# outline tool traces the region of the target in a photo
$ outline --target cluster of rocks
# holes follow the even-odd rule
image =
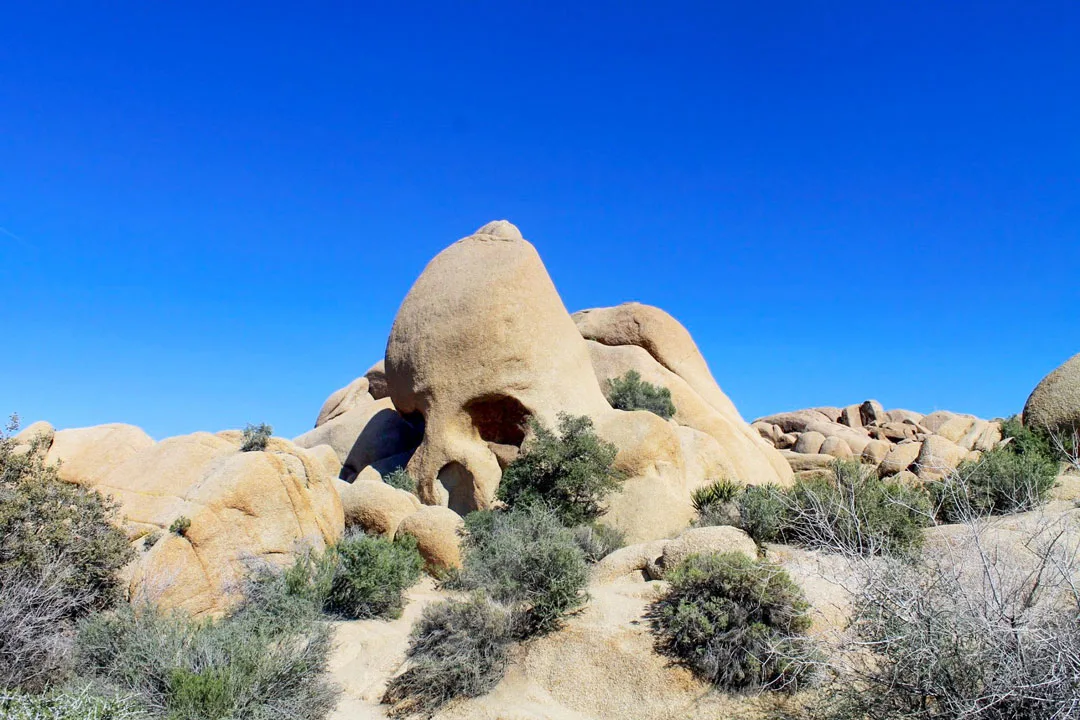
[[[797,473],[814,473],[829,467],[836,459],[857,459],[876,468],[881,476],[912,474],[923,480],[943,477],[965,460],[977,460],[981,453],[997,447],[1002,441],[1001,421],[987,421],[971,415],[940,411],[925,415],[904,409],[886,410],[874,399],[862,403],[841,407],[821,407],[782,413],[757,419],[750,425],[765,439],[781,452]]]
[[[404,300],[394,322],[383,360],[325,400],[313,429],[291,441],[274,437],[264,451],[240,452],[241,432],[199,433],[156,442],[133,425],[113,425],[58,431],[36,423],[18,441],[44,433],[51,461],[62,461],[61,477],[114,496],[139,557],[129,570],[132,593],[199,614],[223,610],[251,560],[287,564],[299,548],[323,548],[352,525],[385,537],[413,535],[432,572],[457,565],[461,515],[492,506],[503,471],[529,439],[532,419],[555,428],[562,413],[589,417],[598,435],[618,448],[614,466],[627,480],[610,502],[605,521],[623,531],[632,543],[678,535],[694,517],[691,492],[718,477],[739,477],[753,483],[791,484],[794,473],[782,454],[750,427],[720,388],[688,331],[664,310],[636,303],[569,314],[535,249],[510,222],[495,221],[449,246],[428,264]],[[669,421],[647,411],[617,411],[606,401],[603,386],[633,369],[646,381],[669,389],[678,412]],[[417,481],[415,494],[389,486],[382,478],[399,467]],[[167,529],[181,515],[191,520],[188,532],[171,534]]]

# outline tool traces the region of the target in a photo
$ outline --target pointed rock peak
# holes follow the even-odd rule
[[[504,240],[523,240],[523,236],[516,226],[505,220],[496,220],[488,223],[477,230],[473,235],[485,235]]]

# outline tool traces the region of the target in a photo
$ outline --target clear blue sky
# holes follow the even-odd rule
[[[140,425],[156,437],[267,421],[289,437],[310,427],[324,398],[380,358],[398,304],[430,256],[490,219],[508,218],[535,243],[570,310],[636,300],[666,308],[692,331],[720,383],[747,418],[785,409],[879,398],[887,407],[944,408],[990,416],[1018,411],[1037,380],[1080,349],[1080,2],[893,0],[750,3],[356,3],[48,2],[6,2],[0,13],[0,410],[68,427],[119,421]]]

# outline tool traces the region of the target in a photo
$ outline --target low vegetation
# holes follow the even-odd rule
[[[393,541],[366,535],[358,531],[352,531],[322,554],[310,552],[302,554],[284,574],[286,589],[291,595],[306,599],[325,612],[348,619],[384,618],[389,619],[400,617],[404,604],[404,592],[418,581],[423,571],[423,560],[417,549],[416,540],[409,535]]]
[[[869,566],[856,595],[850,638],[835,665],[836,681],[823,692],[819,716],[835,720],[874,718],[884,720],[1025,720],[1074,718],[1080,711],[1080,597],[1074,542],[1061,526],[1040,527],[1022,541],[1026,549],[1020,554],[992,552],[982,526],[973,524],[967,553],[958,560],[950,554],[926,554],[919,563],[888,563]]]
[[[248,423],[244,429],[242,438],[241,451],[245,452],[265,450],[269,440],[273,434],[273,429],[270,425],[263,423],[256,425]]]
[[[728,690],[756,687],[796,691],[810,680],[820,659],[816,646],[805,636],[809,627],[808,606],[800,590],[782,569],[770,563],[751,559],[740,553],[691,555],[666,575],[671,587],[650,609],[650,617],[660,651],[684,664],[704,679]]]
[[[669,389],[643,381],[639,373],[634,370],[630,370],[622,376],[607,381],[607,398],[613,408],[626,411],[643,410],[651,412],[666,420],[671,418],[676,412]]]
[[[957,470],[942,480],[929,485],[935,501],[938,518],[945,523],[968,522],[978,517],[1007,514],[1034,509],[1046,501],[1057,477],[1058,463],[1047,458],[1041,450],[1016,452],[1006,447],[984,453],[978,461],[963,462]]]
[[[573,536],[578,546],[582,551],[587,562],[596,563],[611,553],[625,546],[625,533],[609,525],[599,522],[581,525],[572,529]]]
[[[337,689],[327,681],[327,664],[331,647],[331,631],[309,601],[283,593],[283,586],[264,583],[228,616],[218,620],[197,620],[183,614],[162,612],[150,605],[136,609],[125,605],[111,612],[92,616],[83,623],[76,642],[76,665],[87,678],[132,695],[149,714],[174,720],[223,720],[242,717],[263,720],[320,720],[336,705]]]
[[[415,479],[403,468],[397,468],[383,476],[383,481],[392,487],[412,493],[416,492],[417,485]]]
[[[517,458],[505,469],[498,490],[498,498],[511,507],[543,504],[552,510],[567,527],[589,523],[604,515],[604,499],[621,486],[624,477],[613,468],[617,447],[597,437],[589,417],[561,414],[558,432],[551,431],[533,418],[531,422],[533,437]]]
[[[149,720],[149,716],[131,698],[113,694],[99,694],[88,688],[75,690],[51,692],[46,694],[35,694],[0,691],[0,716],[7,720]]]
[[[786,489],[769,486],[748,487],[739,499],[740,525],[758,543],[777,542],[830,551],[863,554],[911,555],[921,547],[924,528],[933,522],[933,514],[929,497],[924,490],[879,477],[876,473],[856,462],[836,461],[831,478],[797,480],[793,487]]]
[[[174,519],[169,528],[169,532],[178,536],[185,537],[191,526],[191,519],[182,515]]]
[[[697,517],[694,522],[694,526],[739,525],[739,519],[738,500],[745,488],[739,483],[726,478],[722,478],[692,491],[691,499]]]
[[[479,593],[467,599],[446,601],[428,607],[413,630],[407,654],[410,661],[408,668],[390,681],[382,701],[390,705],[391,716],[412,715],[431,715],[452,698],[481,696],[495,687],[505,674],[508,663],[508,653],[514,639],[514,621],[510,610]]]
[[[455,589],[484,592],[489,598],[512,609],[521,622],[518,632],[523,636],[547,632],[557,627],[562,616],[585,603],[588,574],[585,556],[575,539],[572,531],[563,526],[554,512],[540,505],[532,505],[507,512],[489,511],[475,512],[466,517],[466,532],[462,541],[464,553],[463,568],[447,581]]]

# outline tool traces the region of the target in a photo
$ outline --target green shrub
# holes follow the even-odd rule
[[[810,626],[808,606],[800,590],[782,569],[770,563],[750,559],[740,553],[691,555],[667,575],[671,588],[649,609],[659,651],[680,661],[706,680],[728,690],[759,686],[795,690],[810,679],[819,657],[814,645],[805,635]]]
[[[54,467],[45,464],[46,449],[40,441],[35,441],[27,452],[15,452],[13,437],[3,433],[0,437],[0,568],[20,576],[38,577],[46,568],[63,565],[64,585],[80,601],[72,610],[77,613],[109,607],[118,599],[120,584],[117,573],[134,555],[125,535],[113,524],[119,521],[116,504],[94,491],[60,480]]]
[[[273,434],[273,427],[264,423],[261,423],[257,425],[247,424],[243,432],[242,444],[240,449],[244,452],[265,450],[269,440]]]
[[[392,487],[412,493],[416,493],[416,480],[403,468],[397,468],[383,477],[383,481]]]
[[[86,689],[50,693],[42,695],[0,691],[0,716],[7,720],[144,720],[149,718],[132,699],[116,695],[100,695]]]
[[[1003,439],[1010,441],[1001,448],[1015,455],[1040,459],[1047,463],[1055,464],[1061,459],[1059,450],[1055,446],[1049,432],[1043,428],[1032,428],[1024,425],[1019,416],[1015,415],[1001,422]]]
[[[464,553],[462,569],[448,579],[447,584],[456,589],[485,592],[495,601],[509,605],[520,615],[523,624],[520,629],[522,635],[547,632],[557,627],[562,616],[585,602],[588,574],[585,556],[575,541],[572,531],[562,526],[554,512],[541,506],[533,505],[507,512],[485,511],[470,513],[465,519],[466,532],[462,542]]]
[[[418,550],[415,538],[407,535],[395,541],[359,534],[348,534],[332,548],[330,554],[333,559],[334,569],[325,608],[346,618],[398,618],[402,613],[404,592],[419,580],[423,572],[424,562]]]
[[[603,500],[622,485],[623,478],[612,466],[617,453],[615,446],[600,439],[594,432],[592,422],[588,417],[560,414],[558,434],[546,428],[534,419],[530,421],[534,436],[521,453],[504,471],[498,490],[498,497],[512,507],[539,504],[547,505],[557,514],[564,525],[571,527],[593,521],[604,513]]]
[[[319,620],[314,604],[286,593],[283,578],[276,582],[257,582],[247,600],[221,620],[197,620],[179,613],[165,613],[151,606],[119,608],[115,611],[92,616],[82,623],[76,645],[76,665],[90,678],[133,694],[141,705],[172,720],[221,720],[239,718],[258,720],[317,720],[326,717],[336,704],[337,690],[328,680],[327,664],[331,647],[331,629]]]
[[[1000,515],[1031,510],[1044,503],[1056,480],[1058,465],[1056,461],[1049,460],[1039,452],[1013,452],[1006,447],[984,453],[979,461],[962,463],[957,469],[943,480],[930,484],[939,519],[948,523],[967,522],[975,518],[990,515]]]
[[[408,669],[390,681],[382,701],[391,705],[390,714],[394,716],[415,714],[430,716],[452,698],[481,696],[495,687],[504,675],[508,664],[508,651],[513,641],[513,619],[507,609],[478,594],[469,599],[446,601],[427,607],[413,630],[407,654],[411,661]]]
[[[630,370],[624,375],[607,381],[607,397],[612,407],[619,410],[646,410],[666,419],[672,418],[676,411],[669,389],[643,381],[638,371]]]
[[[740,500],[740,516],[743,528],[759,543],[778,542],[831,551],[870,554],[910,555],[922,546],[924,528],[931,523],[933,514],[928,496],[923,490],[878,477],[873,471],[855,462],[836,461],[831,479],[814,478],[797,480],[792,489],[749,487]]]
[[[142,545],[145,550],[149,550],[162,538],[162,533],[154,531],[149,533],[144,536]]]
[[[574,539],[583,553],[587,562],[596,563],[611,553],[625,546],[625,533],[618,529],[600,522],[595,522],[590,524],[578,526],[572,529]]]
[[[722,478],[705,486],[699,487],[692,492],[691,499],[698,518],[692,523],[696,526],[737,525],[739,521],[739,513],[736,501],[745,488],[739,483],[726,478]]]
[[[185,516],[178,516],[170,525],[169,532],[182,537],[185,537],[191,526],[191,520]]]
[[[284,571],[281,581],[290,595],[304,599],[326,612],[348,619],[400,618],[404,604],[404,592],[418,581],[425,567],[414,537],[407,536],[395,541],[366,535],[358,531],[351,531],[323,553],[306,552],[299,555],[293,564]]]

